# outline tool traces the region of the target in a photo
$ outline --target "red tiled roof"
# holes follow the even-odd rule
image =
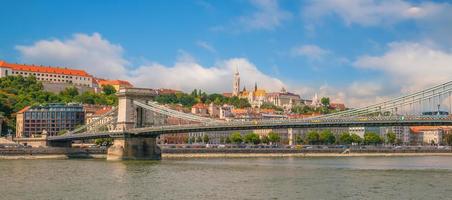
[[[226,97],[232,97],[232,93],[223,93],[223,96]]]
[[[319,116],[321,114],[317,113],[314,113],[310,114],[288,114],[288,118],[290,119],[299,118],[306,118],[315,116]]]
[[[192,108],[202,109],[206,109],[209,107],[207,105],[200,103],[198,103],[194,105],[193,104]]]
[[[330,103],[330,107],[336,109],[345,110],[346,109],[345,104],[341,103]]]
[[[66,75],[73,75],[87,77],[92,77],[88,73],[82,70],[70,69],[56,67],[46,66],[36,66],[32,65],[18,64],[9,63],[0,60],[0,67],[10,68],[10,69],[18,71],[36,72],[45,73],[50,73]]]
[[[232,111],[233,114],[244,114],[248,113],[248,109],[246,109],[234,108]]]
[[[27,106],[17,112],[17,114],[21,114],[27,111],[30,107],[31,106]]]
[[[109,106],[108,107],[104,107],[101,109],[95,111],[93,115],[100,116],[108,112],[113,108]]]
[[[181,93],[181,91],[172,89],[160,88],[159,90],[158,88],[158,93],[161,94],[172,94]]]
[[[100,80],[98,81],[99,85],[124,85],[129,87],[133,87],[133,86],[130,82],[123,80]]]
[[[414,127],[410,127],[410,131],[413,133],[418,133],[424,131],[432,131],[441,129],[444,130],[449,130],[452,128],[449,126],[412,126]]]

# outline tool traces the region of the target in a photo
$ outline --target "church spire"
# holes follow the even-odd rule
[[[236,67],[236,70],[234,74],[233,83],[233,87],[232,96],[239,96],[240,90],[240,76],[238,70],[238,64]]]

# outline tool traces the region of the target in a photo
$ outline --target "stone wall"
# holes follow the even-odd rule
[[[253,149],[253,148],[248,149],[244,148],[163,148],[162,151],[163,154],[182,154],[205,153],[220,153],[218,154],[239,153],[244,154],[248,153],[252,154],[257,153],[266,153],[270,154],[277,153],[341,153],[345,151],[345,149],[336,148],[324,149],[293,149],[275,148],[261,149],[257,148]],[[440,149],[351,149],[349,153],[452,153],[452,150]]]
[[[107,151],[106,148],[55,148],[49,147],[47,148],[0,148],[0,155],[6,156],[11,155],[11,156],[18,155],[79,155],[100,154],[106,154]]]
[[[44,90],[47,91],[55,93],[58,93],[64,90],[68,87],[75,87],[77,88],[79,93],[83,93],[87,91],[94,91],[94,89],[90,87],[86,86],[82,86],[66,83],[44,83],[43,81]]]

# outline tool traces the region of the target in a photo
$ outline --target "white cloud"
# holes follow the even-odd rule
[[[94,35],[76,34],[70,39],[62,41],[57,39],[47,40],[41,40],[29,46],[23,45],[16,47],[21,54],[21,61],[27,63],[71,67],[82,69],[95,76],[114,79],[127,79],[139,87],[163,88],[170,88],[182,90],[187,92],[193,89],[198,88],[211,92],[227,92],[232,90],[232,73],[238,65],[241,76],[242,84],[249,89],[257,82],[258,86],[272,91],[279,90],[285,85],[281,80],[262,73],[254,64],[244,58],[233,58],[220,61],[213,66],[209,67],[200,65],[190,54],[182,50],[179,50],[179,55],[174,65],[170,66],[165,66],[158,63],[153,63],[148,65],[144,65],[134,68],[125,66],[131,64],[123,57],[123,50],[120,45],[112,44],[97,33],[92,34]]]
[[[452,72],[452,53],[440,50],[425,44],[409,42],[397,42],[388,44],[389,50],[384,55],[378,56],[362,56],[353,64],[359,68],[376,70],[384,72],[387,76],[391,78],[393,83],[401,86],[401,92],[405,93],[420,90],[438,84],[450,81]]]
[[[344,86],[333,86],[326,84],[321,85],[320,87],[309,87],[305,86],[296,88],[293,90],[303,96],[301,97],[311,99],[316,92],[319,97],[330,97],[331,102],[340,103],[345,103],[347,107],[353,107],[353,108],[366,106],[380,102],[390,98],[392,94],[388,94],[388,86],[377,81],[353,81],[352,83]]]
[[[250,15],[239,17],[239,21],[245,29],[250,30],[256,30],[260,29],[271,30],[281,25],[282,22],[291,18],[293,15],[289,12],[281,9],[278,4],[277,0],[251,0],[252,4],[257,10]]]
[[[29,46],[21,45],[16,46],[16,48],[21,54],[21,62],[30,63],[77,68],[86,70],[95,75],[110,78],[118,77],[119,78],[126,74],[127,70],[125,66],[129,64],[127,60],[123,58],[123,48],[119,45],[110,43],[109,41],[105,39],[98,33],[91,34],[93,35],[79,34],[74,34],[72,38],[65,40],[51,39],[53,40],[40,40]]]
[[[451,80],[452,68],[452,53],[435,47],[432,43],[398,42],[388,44],[388,50],[383,55],[373,56],[367,55],[359,57],[353,64],[357,68],[363,70],[372,70],[374,74],[380,74],[383,76],[378,76],[365,80],[356,80],[347,85],[339,86],[335,85],[331,86],[326,84],[318,88],[312,87],[305,87],[297,90],[306,97],[312,97],[316,91],[321,96],[329,96],[333,102],[343,102],[352,107],[360,107],[384,101],[399,96],[422,90],[432,86],[447,82]]]
[[[217,63],[212,67],[205,67],[195,62],[179,61],[172,66],[166,66],[156,63],[149,65],[142,66],[135,70],[131,76],[136,84],[144,87],[161,88],[172,88],[185,91],[189,91],[195,88],[199,88],[211,92],[227,92],[232,90],[232,79],[234,70],[238,66],[241,78],[242,87],[245,86],[249,89],[254,86],[254,83],[257,82],[258,86],[271,91],[278,91],[285,86],[281,80],[269,76],[263,73],[253,64],[246,59],[242,58],[232,58]]]
[[[205,41],[198,41],[197,40],[196,45],[210,52],[215,53],[216,51],[216,50],[212,45]]]
[[[132,67],[128,60],[124,58],[121,46],[110,42],[97,33],[91,35],[81,34],[75,34],[72,38],[65,40],[54,39],[50,40],[41,40],[28,46],[24,45],[16,47],[21,54],[22,62],[28,63],[70,67],[77,67],[97,76],[115,79],[127,79],[138,87],[163,88],[170,88],[182,90],[188,92],[196,88],[211,92],[227,92],[232,90],[232,82],[233,72],[238,65],[243,86],[251,89],[256,81],[260,88],[264,88],[268,91],[278,91],[283,87],[300,94],[305,98],[310,98],[317,92],[321,96],[328,96],[335,102],[343,102],[353,107],[361,106],[380,101],[390,95],[388,91],[388,85],[377,81],[357,82],[344,86],[330,86],[326,84],[318,88],[285,83],[279,79],[266,74],[261,71],[251,62],[245,58],[232,58],[219,61],[212,66],[203,66],[187,52],[180,50],[175,64],[169,66],[158,63],[143,64],[137,67]],[[448,64],[452,62],[452,55],[419,44],[407,43],[395,43],[390,45],[390,51],[384,55],[379,57],[363,56],[354,64],[361,68],[382,70],[393,76],[395,80],[407,80],[402,83],[408,86],[420,84],[430,80],[444,80],[448,79],[447,75],[452,73],[452,67],[447,68]],[[401,76],[408,76],[412,79],[405,79]],[[305,51],[311,53],[316,51]]]
[[[303,45],[298,47],[294,47],[291,51],[291,54],[295,56],[304,56],[314,60],[321,60],[330,53],[330,51],[325,49],[323,49],[318,46],[308,44],[310,45]]]
[[[356,24],[368,26],[393,24],[403,20],[418,19],[428,18],[434,16],[443,9],[444,4],[431,2],[413,3],[402,0],[387,0],[383,1],[375,0],[325,0],[321,1],[312,1],[303,11],[303,16],[309,20],[321,18],[325,16],[334,15],[338,16],[344,20],[347,25]]]

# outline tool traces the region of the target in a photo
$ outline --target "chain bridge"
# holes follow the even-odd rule
[[[107,158],[111,160],[132,159],[161,159],[161,153],[156,141],[158,136],[164,134],[218,131],[267,129],[298,128],[352,127],[373,126],[447,126],[452,125],[452,120],[449,116],[452,108],[451,96],[452,90],[452,81],[407,95],[384,101],[376,104],[354,109],[309,118],[301,119],[258,120],[250,121],[226,121],[203,117],[174,110],[152,101],[157,94],[155,90],[138,88],[130,88],[120,89],[118,93],[119,105],[92,122],[60,136],[48,136],[47,141],[50,146],[69,146],[73,140],[104,138],[114,138],[114,143],[108,150]],[[170,123],[176,119],[179,123]]]

